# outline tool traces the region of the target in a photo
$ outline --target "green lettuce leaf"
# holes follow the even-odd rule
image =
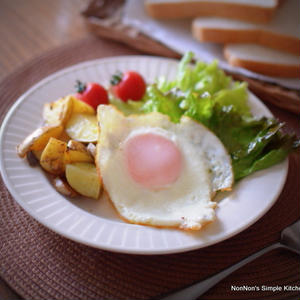
[[[159,112],[168,115],[173,122],[178,123],[182,114],[182,112],[179,106],[179,99],[170,93],[166,95],[159,90],[156,85],[151,85],[147,87],[146,94],[144,98],[144,102],[140,110],[145,113],[154,112]]]
[[[218,67],[217,61],[207,64],[203,62],[197,62],[194,66],[190,65],[193,58],[193,52],[187,52],[183,57],[179,64],[176,79],[173,81],[167,81],[163,76],[157,80],[157,86],[160,91],[164,93],[168,93],[175,89],[179,90],[186,94],[187,100],[180,106],[184,108],[188,102],[192,105],[186,115],[192,116],[196,116],[195,111],[196,109],[200,114],[196,119],[202,122],[203,119],[200,111],[202,107],[205,109],[205,114],[208,115],[208,107],[217,102],[221,105],[226,106],[232,105],[240,114],[247,116],[251,116],[249,107],[247,102],[248,96],[246,83],[234,82],[220,69]],[[207,100],[209,97],[213,103],[209,104]],[[207,99],[204,102],[203,98]]]
[[[194,55],[192,52],[187,52],[180,61],[176,77],[174,81],[167,81],[164,77],[160,77],[157,81],[157,85],[160,90],[165,93],[169,91],[174,88],[177,88],[184,92],[190,91],[191,92],[197,92],[198,94],[207,93],[212,95],[224,89],[228,88],[231,82],[231,78],[225,74],[222,70],[218,68],[218,64],[217,61],[213,61],[210,65],[200,61],[194,66],[191,65]]]
[[[264,169],[283,161],[291,151],[299,146],[299,143],[294,135],[283,134],[280,129],[285,125],[274,119],[262,118],[258,120],[254,118],[244,118],[240,115],[231,106],[223,107],[216,105],[214,107],[212,116],[209,122],[208,126],[221,140],[231,156],[234,173],[236,181],[251,174],[256,171]]]
[[[225,89],[218,91],[214,98],[215,102],[222,106],[232,106],[240,115],[247,116],[251,116],[250,109],[247,101],[248,99],[247,85],[244,81],[243,83],[238,82],[234,82],[230,88]]]
[[[195,93],[189,92],[186,96],[180,103],[180,107],[183,111],[183,114],[197,121],[198,121],[207,126],[212,114],[214,103],[213,99],[212,98],[209,94],[204,95],[203,97],[199,97],[199,95]]]
[[[286,135],[281,137],[277,144],[274,143],[274,148],[270,147],[270,151],[266,151],[266,154],[263,155],[252,164],[248,169],[240,170],[240,178],[247,176],[247,175],[252,173],[263,169],[268,168],[282,161],[287,157],[290,152],[299,147],[299,145],[294,135]]]
[[[190,52],[187,52],[182,59],[179,65],[176,80],[176,87],[180,88],[183,92],[189,91],[193,91],[199,94],[208,93],[212,95],[216,93],[221,90],[228,88],[231,81],[231,78],[225,75],[225,74],[222,70],[218,68],[218,64],[217,61],[213,61],[210,65],[203,62],[198,61],[194,67],[190,65],[194,55]]]
[[[141,101],[134,101],[130,100],[126,102],[123,101],[112,96],[111,96],[109,100],[110,104],[114,105],[117,109],[121,111],[126,115],[135,114],[139,114],[143,112],[142,110],[143,102]]]
[[[179,64],[175,80],[169,81],[162,77],[157,80],[155,84],[148,86],[143,101],[133,101],[123,102],[117,99],[111,99],[111,103],[127,115],[132,114],[158,112],[168,115],[172,122],[179,123],[182,115],[188,116],[194,120],[202,123],[215,133],[223,143],[231,157],[234,172],[235,180],[239,180],[259,170],[267,168],[284,160],[293,149],[298,148],[300,143],[294,135],[283,135],[281,128],[285,125],[274,119],[268,118],[255,119],[251,114],[248,101],[247,83],[234,82],[220,69],[215,61],[210,64],[199,62],[192,66],[193,53],[187,52]]]

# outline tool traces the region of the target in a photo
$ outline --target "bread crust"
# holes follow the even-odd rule
[[[146,1],[145,6],[148,13],[151,17],[161,19],[173,19],[188,18],[200,16],[213,16],[241,20],[254,23],[268,23],[272,18],[275,11],[279,4],[273,7],[267,7],[233,3],[225,3],[209,1],[201,2],[186,1],[169,3],[171,2],[156,2]]]
[[[236,29],[210,28],[200,27],[196,25],[195,21],[192,26],[192,33],[194,38],[202,42],[210,42],[226,44],[231,43],[251,43],[272,48],[276,50],[282,51],[293,54],[299,55],[300,51],[300,43],[298,38],[290,36],[286,36],[278,33],[270,32],[258,29]]]
[[[290,78],[296,78],[300,76],[300,65],[287,65],[276,63],[265,62],[261,61],[257,61],[240,58],[232,54],[225,45],[223,53],[225,57],[229,64],[233,66],[240,67],[265,75],[272,76]]]

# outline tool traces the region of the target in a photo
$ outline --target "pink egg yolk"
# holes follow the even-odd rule
[[[129,173],[133,180],[143,186],[150,189],[155,189],[162,188],[176,181],[180,175],[182,167],[182,156],[177,146],[173,142],[166,138],[156,134],[148,133],[146,134],[136,135],[128,140],[125,145],[125,156]]]

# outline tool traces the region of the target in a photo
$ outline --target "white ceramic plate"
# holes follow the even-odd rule
[[[217,220],[198,232],[186,232],[177,230],[152,228],[147,226],[128,224],[119,219],[114,210],[105,198],[98,201],[83,198],[72,200],[68,199],[61,195],[52,187],[43,171],[39,167],[31,168],[26,161],[19,158],[16,153],[16,147],[24,138],[42,123],[42,108],[44,103],[49,102],[74,91],[74,84],[77,79],[84,81],[96,81],[105,85],[109,85],[109,79],[115,71],[135,70],[141,73],[149,84],[157,77],[163,75],[170,79],[174,77],[177,66],[177,61],[162,58],[143,56],[127,56],[102,59],[79,64],[55,73],[40,82],[19,98],[7,115],[1,128],[0,143],[1,158],[0,163],[3,179],[10,192],[17,202],[32,216],[41,223],[59,234],[78,242],[102,249],[119,252],[141,254],[161,254],[181,252],[199,248],[214,244],[235,235],[248,227],[265,214],[275,202],[283,187],[286,178],[288,167],[287,160],[271,168],[256,173],[238,183],[230,194],[226,195],[220,202],[216,211]],[[258,116],[264,115],[271,116],[270,112],[254,95],[250,94],[250,102],[253,113]]]

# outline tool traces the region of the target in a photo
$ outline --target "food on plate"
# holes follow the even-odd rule
[[[84,196],[89,197],[94,199],[98,199],[100,194],[101,182],[99,179],[95,165],[96,164],[90,163],[76,163],[72,164],[66,164],[66,178],[69,184],[75,191]]]
[[[87,150],[94,159],[95,159],[96,153],[96,147],[93,143],[89,143],[86,148]]]
[[[66,125],[66,133],[73,139],[82,142],[96,142],[98,134],[97,119],[95,115],[85,114],[73,114]]]
[[[68,197],[72,197],[71,198],[78,196],[78,195],[63,178],[56,176],[55,176],[51,178],[51,181],[55,189],[60,193]]]
[[[59,175],[64,173],[65,167],[65,153],[67,148],[67,144],[66,143],[55,138],[51,137],[48,142],[43,151],[41,155],[40,162],[41,165],[43,169],[52,174]]]
[[[294,135],[285,134],[281,130],[284,124],[275,119],[263,117],[259,119],[252,116],[248,102],[248,95],[246,83],[234,82],[220,69],[215,61],[209,64],[199,61],[194,66],[190,65],[194,54],[188,51],[179,64],[177,74],[174,80],[168,81],[164,77],[160,78],[153,84],[148,86],[142,101],[137,102],[129,101],[125,103],[112,98],[110,102],[127,115],[134,114],[143,114],[155,111],[168,115],[173,122],[179,122],[182,115],[188,116],[204,125],[217,135],[231,156],[235,182],[257,171],[267,168],[284,160],[290,152],[299,147],[299,142]]]
[[[64,154],[64,159],[66,164],[76,162],[87,162],[92,163],[94,160],[93,156],[90,153],[85,145],[80,142],[74,140],[70,140],[67,144],[67,147]]]
[[[74,114],[79,113],[86,114],[95,115],[96,112],[94,108],[88,104],[84,102],[73,96],[69,96],[67,97],[71,97],[73,102],[73,108],[72,113]]]
[[[183,116],[178,124],[171,122],[168,116],[156,112],[138,116],[125,116],[112,106],[102,105],[98,107],[98,121],[101,129],[97,146],[96,164],[102,179],[104,188],[118,212],[126,220],[133,223],[148,225],[174,227],[197,230],[207,223],[213,221],[215,216],[214,209],[216,205],[211,199],[217,190],[230,190],[233,183],[233,174],[231,166],[231,160],[221,141],[210,131],[204,126],[184,116]]]
[[[70,97],[64,97],[54,102],[45,104],[43,110],[43,118],[46,124],[51,125],[65,125],[65,124],[69,119],[72,113],[73,103],[72,98]]]
[[[59,140],[63,141],[67,143],[71,140],[70,136],[67,134],[65,130],[63,130],[63,131],[59,137]]]
[[[110,82],[112,86],[112,91],[115,96],[123,101],[133,100],[136,101],[141,100],[145,94],[146,86],[145,82],[143,78],[139,73],[132,71],[128,71],[123,74],[119,72],[112,76],[112,78]]]
[[[64,97],[53,102],[45,104],[43,110],[43,118],[44,122],[48,125],[66,125],[72,115],[77,113],[94,115],[95,111],[93,107],[78,99],[71,95]]]
[[[94,182],[88,183],[85,182],[87,190],[91,189],[91,196],[87,193],[82,192],[79,184],[79,192],[76,189],[78,185],[72,176],[73,170],[71,173],[71,181],[75,188],[71,188],[69,184],[65,178],[66,174],[66,165],[81,163],[87,163],[91,164],[95,167],[93,152],[95,152],[95,146],[91,143],[97,140],[97,123],[95,110],[89,105],[71,95],[69,95],[51,103],[45,104],[43,110],[43,119],[46,126],[39,128],[31,134],[17,147],[17,151],[20,157],[26,156],[31,166],[38,164],[49,174],[50,181],[58,192],[66,196],[73,197],[83,194],[94,198],[100,194],[100,187],[98,193],[95,192],[96,188]],[[87,172],[85,168],[77,168],[76,176],[81,177],[92,172]],[[94,178],[90,175],[89,178]]]
[[[284,134],[282,130],[284,124],[273,118],[257,118],[252,115],[248,102],[248,93],[246,83],[235,82],[219,68],[216,61],[209,64],[201,62],[191,65],[193,54],[189,52],[181,59],[176,76],[172,81],[162,77],[146,86],[141,74],[130,71],[115,75],[108,90],[109,103],[99,96],[97,101],[88,102],[95,96],[89,96],[87,86],[77,98],[72,94],[44,106],[43,119],[46,125],[38,129],[28,136],[17,148],[18,156],[27,158],[32,165],[38,163],[49,174],[50,180],[57,191],[69,197],[80,195],[98,200],[103,187],[121,217],[128,222],[153,226],[178,228],[188,230],[198,230],[204,225],[214,220],[216,203],[213,198],[217,192],[231,190],[236,182],[257,171],[267,168],[284,160],[292,150],[299,147],[299,142],[294,135]]]
[[[99,104],[108,104],[108,95],[106,90],[104,87],[97,83],[93,83],[93,82],[85,84],[78,80],[76,86],[77,90],[77,95],[76,93],[75,97],[81,100],[95,109],[96,109]]]
[[[34,151],[30,151],[35,157],[39,162],[40,160],[43,150],[32,150]]]
[[[63,130],[63,126],[57,125],[59,126],[44,126],[37,129],[28,136],[26,137],[22,143],[17,146],[17,151],[18,155],[22,158],[25,157],[26,153],[33,150],[43,150],[46,145],[47,144],[49,139],[52,137],[56,138],[57,137],[61,134]]]
[[[33,167],[37,166],[39,164],[39,160],[33,152],[34,151],[29,151],[28,153],[27,151],[26,158],[30,166]]]

